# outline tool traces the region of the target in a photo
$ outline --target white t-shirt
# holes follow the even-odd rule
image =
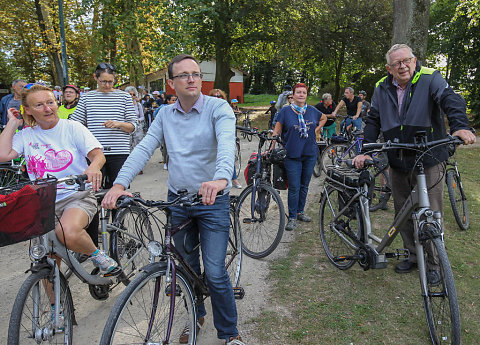
[[[12,149],[25,156],[27,171],[31,180],[41,178],[45,178],[49,175],[53,175],[58,178],[62,178],[71,175],[82,174],[87,168],[86,158],[89,152],[96,148],[104,149],[99,142],[87,128],[78,122],[64,119],[60,119],[56,126],[47,130],[43,130],[38,126],[25,128],[21,131],[15,134],[13,138]],[[75,190],[65,190],[65,185],[57,184],[57,202],[75,193]]]

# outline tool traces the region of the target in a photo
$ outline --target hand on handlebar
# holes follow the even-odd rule
[[[203,182],[198,192],[198,194],[202,196],[202,203],[205,205],[213,205],[215,201],[217,195],[220,191],[224,190],[227,186],[227,180],[223,179],[219,179],[221,180],[218,180]]]
[[[112,187],[107,193],[103,199],[102,202],[101,206],[104,208],[109,209],[115,209],[116,207],[116,203],[119,197],[123,195],[133,197],[133,195],[125,190],[123,186],[119,184],[116,184],[112,186]]]
[[[368,155],[365,155],[362,154],[358,155],[353,158],[353,162],[354,166],[358,169],[362,169],[364,167],[366,159],[367,160],[372,160],[372,157]]]
[[[452,136],[457,136],[461,139],[462,139],[465,145],[472,144],[476,142],[476,137],[470,130],[462,129],[460,130],[458,130],[453,133]]]

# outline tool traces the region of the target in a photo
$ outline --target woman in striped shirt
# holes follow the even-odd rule
[[[116,70],[114,65],[107,63],[100,63],[95,70],[94,77],[98,85],[98,89],[82,95],[74,113],[69,118],[78,121],[85,125],[100,142],[105,149],[106,164],[104,166],[104,175],[107,179],[104,188],[110,188],[124,162],[130,153],[130,133],[134,132],[136,127],[137,119],[131,96],[127,93],[121,90],[114,89]]]

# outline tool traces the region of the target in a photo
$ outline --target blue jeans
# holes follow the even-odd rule
[[[347,127],[352,124],[353,124],[354,128],[355,126],[357,130],[361,130],[362,128],[362,119],[363,118],[359,117],[355,120],[352,119],[354,118],[349,117],[342,121],[341,127],[342,129],[344,121],[346,121],[346,125]]]
[[[175,247],[196,272],[200,274],[199,248],[192,251],[200,242],[202,253],[202,259],[211,299],[214,324],[217,330],[218,339],[227,339],[238,335],[237,324],[237,311],[231,282],[225,267],[226,248],[228,243],[230,222],[229,213],[229,193],[217,197],[214,205],[209,206],[201,205],[190,207],[173,207],[172,212],[172,226],[178,225],[188,218],[193,219],[193,222],[173,236]],[[207,314],[203,303],[197,306],[197,317],[202,317]],[[169,201],[175,198],[175,194],[169,191],[168,196]],[[185,254],[184,243],[187,250],[191,254]]]
[[[287,157],[285,161],[285,166],[288,179],[288,203],[289,219],[296,219],[298,213],[303,213],[307,197],[309,184],[317,158],[315,154],[314,156],[302,156],[296,159],[291,159]]]

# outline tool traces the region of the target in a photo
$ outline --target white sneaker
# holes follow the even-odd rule
[[[168,170],[168,167],[166,162],[163,167],[164,170]]]
[[[95,254],[91,254],[90,258],[95,266],[99,268],[101,274],[114,274],[116,269],[118,268],[118,266],[117,262],[104,253],[102,250],[97,250],[99,251]]]

